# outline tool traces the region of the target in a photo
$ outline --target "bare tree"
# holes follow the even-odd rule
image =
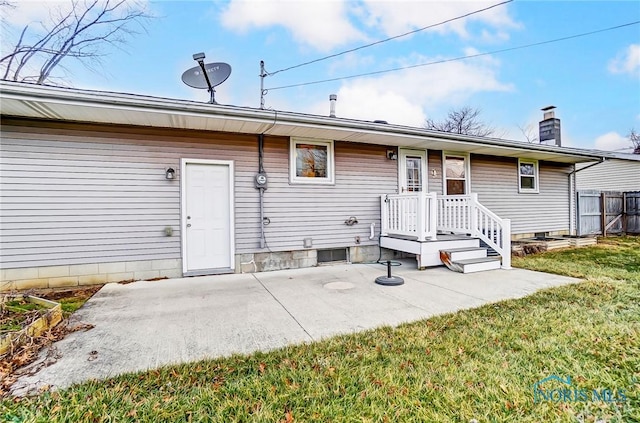
[[[442,121],[435,121],[429,118],[425,123],[424,128],[432,130],[461,134],[479,136],[483,137],[493,135],[496,130],[482,122],[479,117],[481,113],[480,109],[475,109],[467,106],[457,110],[450,110],[446,119]]]
[[[634,128],[632,128],[627,136],[632,145],[633,149],[633,154],[640,154],[640,133],[636,132]]]
[[[126,43],[126,38],[137,33],[136,29],[144,29],[145,21],[150,17],[138,3],[126,0],[72,0],[67,9],[58,8],[51,14],[48,22],[40,22],[41,30],[33,32],[29,24],[23,28],[17,41],[10,51],[0,57],[0,67],[3,79],[41,84],[51,82],[53,70],[62,68],[61,62],[68,58],[74,58],[93,71],[104,55],[103,51],[104,45],[121,46]],[[7,1],[3,6],[10,5]]]
[[[528,143],[537,143],[539,140],[539,138],[536,131],[536,126],[533,124],[529,124],[525,125],[518,125],[518,127]]]

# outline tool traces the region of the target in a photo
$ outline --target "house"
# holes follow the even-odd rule
[[[575,177],[576,195],[576,219],[577,235],[597,234],[628,233],[636,234],[640,233],[640,154],[605,153],[601,160],[592,164],[581,163],[576,165]]]
[[[2,129],[1,158],[1,290],[68,286],[130,280],[304,267],[337,260],[368,262],[395,251],[416,254],[421,267],[439,264],[442,249],[478,248],[478,238],[502,256],[502,267],[510,267],[510,240],[541,233],[559,235],[574,232],[572,173],[576,164],[599,161],[600,155],[584,150],[443,133],[391,124],[143,96],[5,82],[0,83]]]
[[[640,191],[640,154],[628,154],[605,152],[600,152],[604,155],[604,159],[593,164],[581,163],[576,165],[576,190],[582,190],[609,191]]]

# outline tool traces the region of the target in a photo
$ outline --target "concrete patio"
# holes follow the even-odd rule
[[[59,358],[52,364],[33,375],[22,377],[14,386],[14,393],[21,394],[46,385],[58,389],[91,379],[102,379],[122,373],[160,367],[164,365],[242,353],[268,350],[298,343],[311,342],[335,335],[355,332],[386,325],[397,325],[506,299],[523,297],[544,288],[579,282],[578,279],[518,269],[468,274],[455,273],[441,267],[418,271],[414,260],[393,269],[394,275],[403,277],[406,284],[399,286],[382,286],[374,283],[375,278],[386,274],[385,267],[378,264],[343,264],[274,272],[197,277],[125,284],[112,283],[105,286],[72,317],[75,321],[96,325],[93,329],[72,333],[54,345]]]

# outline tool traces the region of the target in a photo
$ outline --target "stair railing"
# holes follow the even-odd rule
[[[476,193],[469,195],[437,196],[437,231],[448,232],[468,235],[479,238],[502,257],[502,268],[511,269],[511,220],[501,218],[480,203]]]

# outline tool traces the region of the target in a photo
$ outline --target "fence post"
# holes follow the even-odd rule
[[[627,211],[627,199],[626,194],[627,196],[627,192],[623,192],[622,195],[622,227],[623,235],[627,234],[628,221],[627,223],[628,218]]]
[[[606,237],[606,207],[606,195],[603,191],[601,194],[601,219],[602,237]]]

